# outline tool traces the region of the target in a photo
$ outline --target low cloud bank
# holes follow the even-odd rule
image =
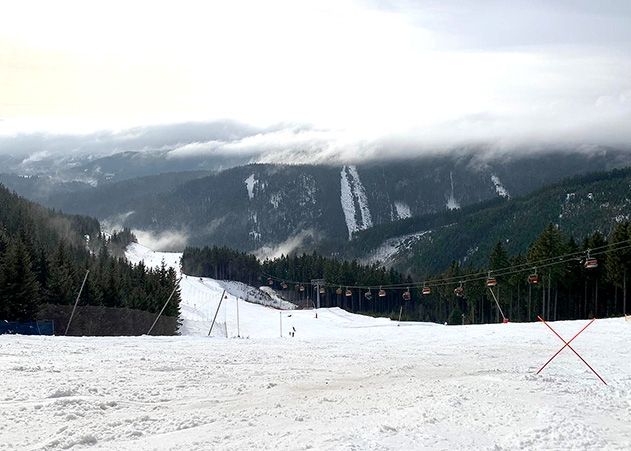
[[[274,246],[264,246],[252,252],[258,259],[263,260],[267,258],[272,259],[280,257],[282,255],[288,255],[300,248],[304,244],[307,239],[315,239],[315,231],[312,229],[307,229]]]
[[[139,243],[155,251],[170,252],[181,252],[186,246],[189,237],[185,232],[179,231],[174,231],[154,232],[135,229],[131,231],[136,235]]]

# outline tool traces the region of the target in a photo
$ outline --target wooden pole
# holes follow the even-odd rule
[[[90,270],[86,270],[86,274],[85,275],[81,286],[73,307],[64,335],[66,336],[67,334],[73,318],[83,289],[87,279]]]

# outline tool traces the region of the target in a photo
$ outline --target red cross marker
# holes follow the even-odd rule
[[[536,374],[540,374],[543,369],[559,354],[567,347],[576,354],[576,355],[606,386],[607,384],[604,380],[578,353],[570,344],[577,337],[588,327],[595,321],[595,318],[588,323],[573,337],[567,342],[540,316],[536,317],[551,330],[565,345],[559,349],[537,372]]]

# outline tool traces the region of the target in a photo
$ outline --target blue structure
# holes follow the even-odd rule
[[[9,322],[4,320],[0,320],[0,334],[9,334],[32,335],[54,335],[54,321],[50,320],[46,321],[18,322]]]

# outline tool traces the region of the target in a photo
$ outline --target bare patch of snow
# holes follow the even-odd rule
[[[494,175],[491,175],[491,180],[495,187],[495,189],[497,193],[500,197],[510,198],[510,195],[508,191],[503,185],[500,180],[498,176]]]
[[[344,166],[341,171],[341,203],[345,218],[349,235],[349,240],[351,239],[354,232],[372,227],[372,219],[367,200],[365,189],[360,180],[356,166]]]
[[[255,179],[255,174],[251,174],[248,178],[244,180],[248,194],[249,199],[252,200],[254,197],[254,189],[255,185],[259,182]]]
[[[412,216],[410,207],[405,203],[400,201],[395,201],[394,205],[396,214],[397,215],[397,219],[403,219],[408,218]]]
[[[402,251],[408,250],[424,236],[431,231],[423,231],[392,238],[391,238],[383,242],[381,246],[372,251],[365,260],[365,262],[370,264],[380,262],[381,264],[388,265],[394,262],[398,254]]]
[[[279,207],[282,197],[281,193],[273,193],[270,198],[270,202],[275,210],[276,209]]]
[[[460,209],[460,205],[459,203],[456,199],[454,194],[454,190],[453,175],[451,171],[450,172],[451,192],[446,204],[446,208],[450,210]]]

